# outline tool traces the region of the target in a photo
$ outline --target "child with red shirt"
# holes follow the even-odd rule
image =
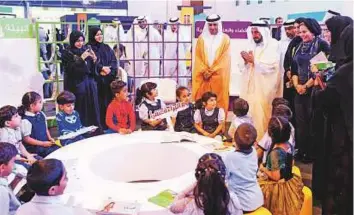
[[[136,120],[135,113],[133,109],[132,104],[128,102],[128,91],[126,83],[122,81],[114,80],[110,85],[112,91],[115,97],[109,105],[106,112],[106,123],[109,129],[122,134],[128,134],[132,133],[135,129],[136,124]]]

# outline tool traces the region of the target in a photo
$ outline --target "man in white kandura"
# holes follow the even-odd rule
[[[148,25],[148,23],[152,24],[146,16],[140,16],[132,23],[135,24],[131,28],[127,33],[127,41],[134,41],[135,55],[134,54],[133,43],[123,44],[127,46],[127,52],[128,60],[133,61],[133,59],[140,61],[131,62],[131,70],[128,74],[132,76],[134,75],[134,67],[135,69],[135,76],[154,77],[158,77],[160,72],[160,61],[162,54],[162,38],[158,31],[152,25]],[[140,60],[144,59],[144,61]]]
[[[125,41],[126,40],[125,35],[125,33],[122,25],[120,21],[116,18],[112,21],[112,24],[108,24],[106,28],[104,30],[104,41],[105,43],[110,42],[117,42],[115,43],[109,43],[110,47],[113,48],[116,44],[118,41],[118,33],[119,35],[119,41],[120,43]]]
[[[169,25],[168,25],[164,35],[165,39],[164,52],[164,60],[163,64],[164,72],[164,76],[172,76],[174,80],[177,76],[177,70],[178,72],[178,76],[187,76],[186,61],[186,53],[191,47],[191,43],[188,43],[188,41],[183,33],[180,28],[179,17],[169,18]],[[187,86],[186,78],[179,78],[178,82],[180,85]],[[170,59],[172,60],[165,60]]]
[[[261,20],[259,20],[250,25],[247,30],[249,41],[248,49],[241,52],[241,57],[243,58],[243,62],[239,63],[240,71],[242,72],[241,91],[240,97],[248,101],[250,109],[249,113],[253,119],[258,135],[257,139],[262,138],[267,129],[269,120],[271,116],[272,102],[274,98],[283,96],[282,95],[281,75],[279,69],[279,65],[280,55],[278,50],[279,46],[278,41],[277,41],[271,37],[269,28],[267,23]]]

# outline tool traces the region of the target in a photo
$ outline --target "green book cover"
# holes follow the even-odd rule
[[[171,205],[174,200],[174,199],[177,194],[177,193],[171,190],[165,190],[154,196],[148,199],[149,202],[153,203],[162,207],[166,208]]]

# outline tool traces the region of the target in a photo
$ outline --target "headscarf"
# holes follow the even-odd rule
[[[295,20],[294,19],[290,19],[284,22],[282,27],[280,28],[282,29],[281,32],[281,40],[288,40],[291,39],[287,37],[285,28],[287,27],[294,26],[295,22]]]
[[[223,37],[222,24],[221,18],[218,14],[213,14],[206,17],[206,22],[203,29],[202,36],[202,37],[204,41],[204,47],[208,54],[208,62],[209,66],[211,66],[215,60],[216,52],[222,42]],[[218,33],[215,35],[211,35],[209,29],[208,24],[210,23],[217,23],[218,25]],[[216,20],[214,21],[209,21],[211,20]]]
[[[325,22],[331,18],[336,16],[340,16],[342,15],[338,12],[332,11],[333,10],[328,10],[325,15],[324,19],[323,19]]]
[[[171,24],[175,24],[179,25],[180,23],[179,18],[177,17],[172,17],[171,19],[170,17],[168,24],[170,25],[167,25],[166,29],[166,33],[172,33]]]
[[[304,25],[308,28],[310,32],[316,36],[317,36],[321,35],[322,31],[321,27],[317,21],[315,19],[311,18],[307,18],[303,20]]]
[[[349,17],[345,16],[334,16],[326,21],[325,24],[326,24],[328,29],[331,33],[331,45],[336,44],[338,41],[341,34],[345,28],[349,25],[353,24],[353,19]]]
[[[307,19],[303,17],[298,17],[300,18],[295,19],[295,23],[299,24],[305,21]]]
[[[72,53],[77,55],[81,55],[86,49],[85,50],[84,46],[80,49],[76,48],[75,46],[76,40],[77,42],[80,37],[82,37],[85,41],[85,38],[82,32],[75,30],[73,30],[70,34],[70,40],[69,38],[70,43],[70,47],[69,48]]]
[[[292,47],[296,47],[300,42],[301,44],[302,38],[299,36],[295,36],[295,38],[293,39],[291,43],[292,43]],[[303,22],[305,22],[303,21],[307,18],[301,17],[297,18],[295,21],[295,23],[300,24]]]
[[[257,45],[254,40],[252,36],[252,28],[256,27],[261,34],[263,38],[263,42],[266,47],[268,43],[271,38],[271,35],[270,30],[267,23],[265,21],[261,20],[258,20],[254,22],[247,28],[247,36],[250,43],[251,44],[255,47]]]
[[[100,44],[98,41],[96,41],[95,37],[98,31],[102,31],[101,32],[103,31],[98,27],[91,27],[89,30],[89,40],[88,44],[92,46],[92,47],[97,46],[97,47],[100,46],[101,42]]]

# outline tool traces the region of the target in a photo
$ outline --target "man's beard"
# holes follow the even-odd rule
[[[262,41],[263,43],[263,37],[259,38],[261,39],[254,39],[254,42],[257,44],[261,43]]]
[[[289,33],[286,34],[289,39],[292,39],[297,35],[293,34],[287,34]]]

